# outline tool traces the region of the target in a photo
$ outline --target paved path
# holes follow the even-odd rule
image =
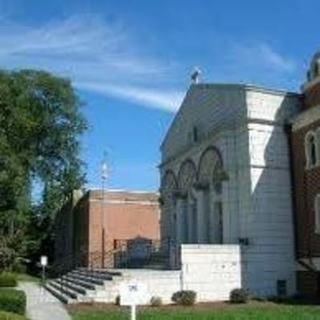
[[[37,284],[32,282],[19,282],[19,288],[25,292],[27,297],[27,317],[31,320],[71,320],[71,318],[67,312],[62,304],[53,296],[46,290],[42,288]]]

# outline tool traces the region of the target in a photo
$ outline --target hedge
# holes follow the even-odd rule
[[[10,273],[0,273],[0,288],[5,287],[16,287],[17,285],[17,280],[15,275]]]
[[[11,312],[23,315],[25,314],[26,306],[26,296],[24,292],[22,291],[17,290],[13,289],[1,289],[0,292],[0,310],[3,311]]]
[[[196,292],[195,292],[191,290],[180,290],[182,291],[175,292],[172,296],[172,301],[179,305],[190,306],[190,305],[194,305],[196,301]]]
[[[230,301],[233,303],[247,303],[249,299],[249,294],[247,290],[240,288],[234,288],[230,293]]]
[[[26,320],[28,319],[24,317],[24,316],[13,313],[5,312],[0,311],[0,320]]]

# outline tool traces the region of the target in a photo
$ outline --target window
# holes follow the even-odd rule
[[[318,163],[318,157],[319,159],[318,153],[318,149],[316,136],[314,132],[312,131],[310,132],[308,132],[305,139],[305,148],[306,164],[306,168],[310,168],[316,166]]]
[[[315,198],[314,208],[315,212],[315,233],[316,233],[320,234],[320,194],[317,194]]]
[[[197,142],[199,137],[198,136],[198,128],[197,127],[193,127],[193,142]]]
[[[279,297],[283,297],[287,296],[287,281],[285,280],[277,280],[277,294]]]

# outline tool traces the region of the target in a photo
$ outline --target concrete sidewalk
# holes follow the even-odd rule
[[[71,320],[71,318],[65,309],[63,304],[61,303],[53,296],[47,291],[36,283],[30,282],[19,282],[19,289],[23,290],[26,294],[27,298],[27,317],[31,320]]]

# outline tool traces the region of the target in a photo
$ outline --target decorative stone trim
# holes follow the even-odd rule
[[[193,185],[193,187],[197,190],[205,190],[209,189],[209,185],[210,186],[208,182],[195,182]]]
[[[213,178],[213,181],[216,182],[228,181],[229,180],[229,176],[227,172],[225,170],[221,169],[219,170],[215,173],[215,174]]]
[[[294,132],[299,130],[311,124],[320,119],[320,105],[318,105],[307,110],[298,115],[293,121],[292,130]]]
[[[188,195],[187,192],[184,192],[180,190],[175,190],[173,193],[173,194],[176,198],[185,199],[186,199]]]

